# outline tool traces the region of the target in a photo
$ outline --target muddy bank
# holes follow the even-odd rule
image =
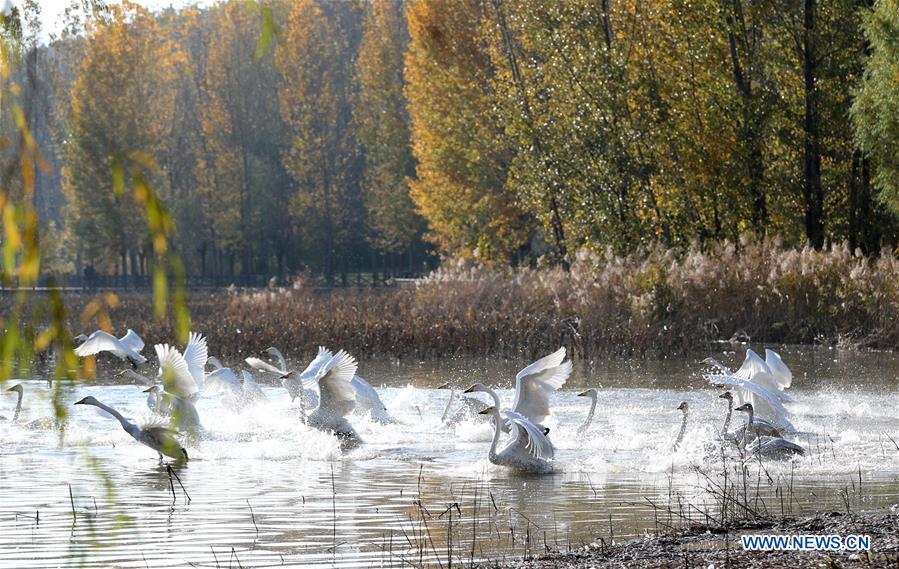
[[[672,568],[677,567],[791,568],[806,567],[848,568],[857,567],[899,567],[899,506],[894,506],[891,510],[883,511],[844,513],[825,513],[807,518],[788,518],[748,523],[726,529],[697,526],[682,532],[661,536],[652,536],[619,544],[610,545],[607,539],[598,541],[578,550],[565,553],[553,553],[522,561],[506,564],[509,568],[528,569],[548,569],[578,567]],[[871,536],[871,548],[869,552],[799,552],[792,551],[772,552],[744,551],[739,537],[748,534],[765,534],[838,535],[845,537],[851,534]]]

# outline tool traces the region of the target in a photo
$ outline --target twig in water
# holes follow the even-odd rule
[[[230,566],[231,558],[232,557],[237,561],[238,567],[240,569],[242,569],[242,566],[237,555],[234,547],[232,545],[231,552],[231,557],[230,556],[229,559],[229,568]]]
[[[71,509],[73,518],[73,524],[77,522],[77,517],[74,505],[73,493],[72,491],[71,484],[68,484],[68,486],[70,498]]]
[[[258,536],[259,531],[255,519],[254,513],[251,505],[248,499],[246,499],[246,501],[250,510],[251,514],[251,518],[257,535]]]

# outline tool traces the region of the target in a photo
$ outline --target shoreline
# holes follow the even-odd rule
[[[612,544],[603,539],[569,552],[552,552],[528,559],[500,564],[492,563],[483,566],[514,569],[559,569],[571,567],[623,567],[645,569],[680,567],[784,568],[811,567],[843,568],[899,566],[899,503],[889,509],[852,512],[825,512],[802,518],[770,518],[735,524],[726,528],[697,525],[684,530]],[[868,535],[871,539],[871,549],[866,552],[819,551],[815,552],[780,551],[745,551],[739,537],[748,534],[781,535]]]

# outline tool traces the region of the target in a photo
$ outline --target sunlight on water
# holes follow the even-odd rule
[[[90,408],[72,407],[63,447],[56,431],[0,423],[0,567],[108,566],[137,567],[298,565],[316,563],[353,567],[418,565],[451,555],[458,560],[498,558],[578,545],[600,538],[638,536],[672,520],[650,506],[685,499],[703,505],[703,480],[696,467],[711,473],[722,467],[713,446],[727,406],[699,375],[701,367],[694,360],[610,361],[578,366],[567,387],[554,398],[554,415],[546,422],[557,449],[555,475],[520,478],[490,464],[486,457],[492,434],[490,424],[471,420],[449,429],[440,420],[450,392],[433,388],[447,380],[460,389],[477,380],[499,386],[504,403],[511,403],[514,372],[528,362],[469,360],[415,362],[363,361],[359,372],[377,386],[398,424],[382,425],[358,415],[351,419],[366,444],[344,454],[333,437],[301,425],[297,408],[279,387],[267,386],[268,403],[235,415],[211,397],[197,403],[205,431],[199,442],[188,446],[191,462],[176,471],[191,501],[151,450],[133,441],[114,421]],[[783,351],[794,372],[794,424],[803,434],[796,439],[810,454],[790,464],[767,463],[761,490],[767,511],[799,513],[834,509],[883,507],[899,500],[896,464],[899,457],[899,398],[893,386],[899,359],[887,354],[840,354],[829,350]],[[149,415],[144,394],[134,385],[114,384],[112,367],[106,379],[70,390],[67,402],[91,394],[137,420]],[[26,381],[24,422],[51,415],[44,381]],[[583,437],[577,434],[590,402],[576,395],[583,387],[603,385],[595,420]],[[685,443],[677,452],[671,450],[682,420],[676,405],[686,399],[691,407]],[[0,415],[11,418],[16,397],[5,392],[0,402]],[[720,357],[733,364],[740,357],[726,354]],[[785,504],[781,492],[792,487]]]

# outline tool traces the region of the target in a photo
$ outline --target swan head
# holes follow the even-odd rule
[[[734,409],[736,411],[745,412],[749,413],[753,411],[753,405],[750,403],[746,403],[744,404],[739,406]]]
[[[437,387],[436,389],[443,389],[441,390],[451,389],[452,387],[449,382],[447,382]]]
[[[100,402],[92,396],[88,396],[74,403],[74,405],[96,405]]]
[[[79,334],[73,338],[73,341],[81,342],[85,342],[88,338],[85,334]]]
[[[154,385],[142,391],[144,392],[142,393],[158,393],[159,391],[159,386],[155,385]]]
[[[23,387],[21,384],[17,384],[5,390],[8,392],[15,392],[21,394],[23,393]]]
[[[586,397],[595,398],[598,396],[598,392],[596,388],[590,388],[586,390],[577,394],[577,396],[582,397]]]
[[[493,406],[489,406],[478,412],[479,415],[488,415],[494,413],[497,409]]]
[[[482,383],[476,383],[467,388],[463,393],[485,392],[483,393],[489,392],[489,388]]]
[[[730,391],[726,391],[718,396],[720,397],[718,398],[724,399],[730,401],[734,400]]]
[[[685,414],[687,413],[689,409],[689,404],[685,401],[684,401],[680,403],[680,405],[676,409],[681,411]]]

